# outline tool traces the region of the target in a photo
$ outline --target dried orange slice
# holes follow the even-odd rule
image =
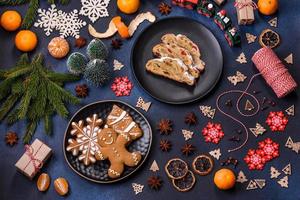
[[[174,179],[178,179],[182,178],[186,175],[188,171],[188,167],[187,163],[182,160],[178,158],[174,158],[174,159],[169,160],[167,164],[165,166],[165,170],[169,178]]]
[[[262,47],[265,47],[274,48],[278,46],[280,42],[280,38],[279,34],[274,31],[270,29],[266,29],[264,30],[263,30],[259,37],[259,42]]]
[[[210,156],[204,155],[200,155],[196,157],[193,162],[192,165],[193,168],[196,173],[202,176],[209,174],[212,171],[213,167],[213,161]]]
[[[194,186],[196,179],[195,181],[195,177],[192,171],[188,171],[186,175],[182,178],[180,179],[173,179],[172,181],[173,185],[178,191],[183,192],[189,191]]]

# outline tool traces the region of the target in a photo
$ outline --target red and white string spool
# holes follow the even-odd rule
[[[276,94],[278,98],[281,98],[285,96],[293,91],[297,88],[297,84],[285,66],[277,56],[273,50],[269,48],[265,47],[259,50],[253,55],[252,60],[256,67],[264,78],[268,84],[273,90]]]
[[[259,50],[253,55],[252,60],[256,67],[260,72],[252,76],[245,90],[244,91],[240,90],[231,90],[221,93],[218,97],[216,101],[216,106],[219,111],[226,116],[230,118],[241,125],[245,131],[246,137],[243,143],[239,146],[233,149],[229,149],[228,152],[232,152],[241,149],[247,142],[249,137],[249,133],[247,128],[245,124],[241,121],[232,115],[227,113],[221,109],[219,103],[221,98],[226,95],[230,93],[241,93],[241,94],[236,103],[236,108],[238,112],[241,116],[248,117],[254,116],[258,113],[260,109],[260,105],[258,99],[253,95],[247,92],[254,79],[258,76],[262,75],[268,84],[273,90],[276,94],[278,98],[284,97],[293,91],[297,88],[297,84],[285,66],[277,56],[273,50],[269,48],[265,47]],[[246,114],[241,111],[239,107],[241,100],[245,95],[249,96],[255,100],[257,106],[253,113],[249,114]]]

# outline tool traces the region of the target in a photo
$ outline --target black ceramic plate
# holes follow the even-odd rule
[[[182,104],[191,102],[199,99],[203,97],[211,91],[217,83],[221,75],[223,66],[223,58],[220,46],[213,34],[204,26],[197,21],[189,18],[179,17],[172,17],[163,19],[154,23],[145,29],[140,35],[136,41],[131,54],[131,65],[135,76],[140,85],[153,97],[163,102],[174,104]],[[195,86],[190,86],[174,81],[146,72],[145,67],[148,60],[153,58],[152,49],[155,45],[159,43],[162,36],[167,33],[182,34],[187,36],[199,46],[201,53],[201,58],[206,64],[206,68],[204,72]]]
[[[63,150],[65,158],[69,166],[79,175],[91,181],[99,183],[110,183],[119,181],[129,176],[135,172],[142,165],[146,159],[151,147],[152,139],[152,132],[151,127],[145,117],[141,113],[131,106],[123,102],[115,100],[109,100],[105,101],[101,101],[90,104],[80,109],[71,119],[65,132],[63,146]],[[123,173],[120,178],[114,179],[109,178],[107,172],[110,165],[108,160],[102,161],[96,161],[96,163],[86,166],[80,161],[79,161],[77,156],[73,156],[71,152],[66,152],[66,147],[68,144],[68,138],[75,138],[70,135],[72,121],[77,122],[80,120],[84,120],[95,113],[99,115],[99,118],[106,119],[112,108],[113,104],[117,105],[123,109],[128,112],[135,122],[138,123],[143,132],[143,136],[137,140],[128,145],[127,149],[132,152],[137,151],[141,152],[142,156],[142,159],[138,166],[134,167],[126,167]]]

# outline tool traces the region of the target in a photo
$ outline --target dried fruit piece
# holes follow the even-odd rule
[[[165,140],[161,140],[160,143],[160,148],[163,152],[167,152],[171,149],[172,145],[170,142],[171,141]]]
[[[66,179],[61,177],[57,178],[54,182],[54,187],[56,191],[59,195],[63,196],[67,194],[69,190],[69,185]]]
[[[204,155],[198,155],[194,160],[192,164],[192,166],[195,172],[202,176],[209,174],[212,171],[213,167],[213,161],[210,156]]]
[[[122,40],[118,39],[113,39],[111,42],[111,46],[115,49],[120,49],[122,45],[123,45]]]
[[[197,123],[197,117],[194,112],[192,112],[188,113],[185,117],[185,123],[189,125],[193,125]]]
[[[47,190],[48,190],[48,189],[50,185],[50,176],[46,173],[42,173],[39,177],[37,181],[37,187],[39,191],[43,192]]]
[[[88,86],[85,84],[79,84],[77,85],[76,85],[75,89],[76,95],[77,97],[84,98],[88,96]]]
[[[9,131],[5,136],[5,140],[6,144],[10,145],[11,146],[15,146],[13,145],[17,144],[18,138],[17,134],[15,133],[17,132]]]
[[[186,143],[181,149],[182,154],[186,156],[188,156],[194,152],[196,150],[194,146],[191,144]]]
[[[172,181],[173,185],[178,191],[183,192],[189,191],[194,186],[196,178],[195,180],[195,178],[194,174],[189,170],[186,175],[182,178],[178,179],[173,179]]]
[[[168,134],[166,135],[170,134],[170,131],[171,133],[173,129],[172,128],[173,124],[171,120],[167,119],[161,119],[159,123],[157,128],[161,134]]]
[[[87,41],[85,38],[80,36],[80,37],[75,40],[75,47],[81,48],[85,46]]]
[[[280,38],[279,34],[274,31],[270,29],[266,29],[264,30],[263,30],[259,37],[259,42],[262,47],[265,47],[274,48],[278,46],[280,42]]]
[[[172,9],[172,7],[166,3],[163,2],[158,5],[159,12],[163,15],[169,15],[171,13]]]
[[[148,184],[150,188],[155,190],[159,190],[162,184],[162,179],[161,181],[160,177],[156,176],[150,176],[147,181]]]
[[[174,159],[169,160],[165,166],[165,170],[169,178],[174,179],[180,179],[184,177],[185,177],[188,172],[188,166],[186,162],[178,158],[174,158]]]

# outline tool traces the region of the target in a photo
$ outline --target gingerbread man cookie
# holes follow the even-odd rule
[[[121,175],[124,170],[124,165],[132,167],[138,165],[141,160],[142,157],[140,152],[130,152],[126,149],[126,145],[131,141],[130,137],[128,133],[122,133],[118,135],[118,133],[111,128],[108,128],[108,126],[105,126],[104,129],[98,131],[98,142],[102,156],[102,160],[107,159],[110,161],[110,167],[108,170],[108,176],[111,178],[117,178],[121,176]]]
[[[129,134],[131,140],[135,140],[141,137],[142,135],[142,131],[136,122],[134,122],[131,116],[125,111],[116,105],[114,105],[111,112],[110,113],[107,118],[107,125],[112,128],[119,134],[126,133],[124,134]]]

